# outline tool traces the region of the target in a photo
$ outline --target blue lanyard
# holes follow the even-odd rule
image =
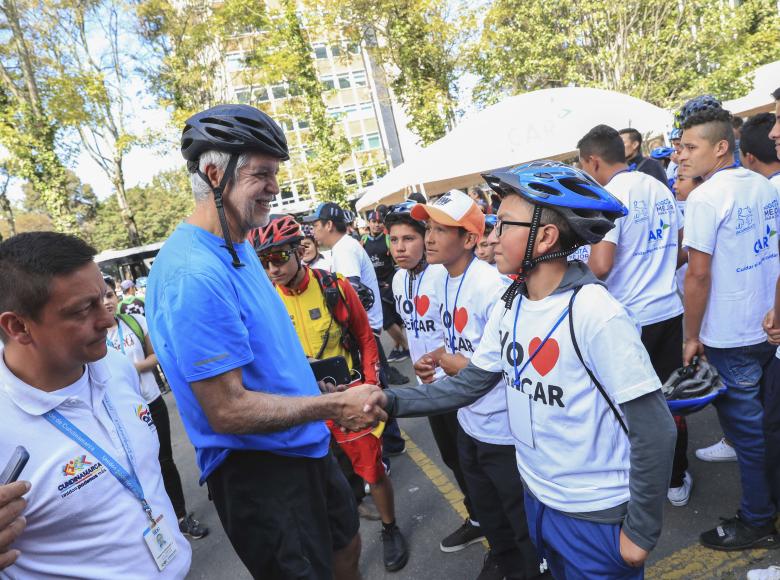
[[[609,180],[605,186],[609,184],[616,176],[622,173],[627,173],[632,171],[631,169],[627,168],[626,169],[620,170],[614,174],[613,175]]]
[[[547,334],[541,343],[528,358],[519,370],[517,366],[517,352],[515,351],[512,358],[515,378],[514,385],[515,389],[520,389],[520,377],[527,367],[544,346],[553,333],[565,318],[569,312],[568,304],[560,316],[551,329]],[[517,308],[514,319],[513,330],[513,349],[517,343],[516,336],[517,324],[522,302],[522,294],[517,306]]]
[[[121,329],[122,324],[121,320],[114,318],[117,322],[118,336],[119,334],[120,349],[123,354],[127,354],[125,352],[122,327]],[[107,346],[114,348],[114,346],[111,341],[107,337],[106,342]]]
[[[716,174],[722,171],[731,169],[739,167],[739,164],[735,163],[734,163],[730,165],[719,169],[712,174],[709,179],[710,179]]]
[[[450,314],[451,318],[450,324],[447,330],[449,339],[450,349],[454,354],[455,350],[454,343],[455,333],[455,312],[457,309],[458,300],[460,291],[469,269],[475,258],[473,255],[469,263],[466,267],[459,283],[452,312],[449,311],[448,302],[448,283],[450,278],[449,273],[445,281],[445,311]]]
[[[112,474],[126,488],[139,500],[153,527],[157,525],[151,509],[145,498],[142,487],[133,467],[135,461],[134,454],[130,445],[128,436],[120,419],[107,394],[104,394],[103,405],[116,429],[124,450],[130,463],[130,473],[90,438],[56,410],[51,410],[44,414],[44,418],[60,431],[97,458]]]
[[[414,294],[414,300],[409,294],[409,284],[408,286],[409,271],[406,272],[405,288],[407,295],[407,300],[411,301],[413,312],[413,327],[415,331],[415,337],[419,339],[419,331],[417,323],[418,319],[417,312],[417,306],[416,301],[419,296],[419,292],[424,275],[427,270],[427,266],[421,273],[417,281],[417,287]]]

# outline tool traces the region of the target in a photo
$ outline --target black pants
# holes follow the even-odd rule
[[[780,511],[780,359],[774,356],[762,376],[761,395],[764,413],[763,420],[767,468],[767,475],[772,496],[776,508]]]
[[[649,355],[651,363],[655,371],[662,383],[668,379],[672,372],[682,366],[683,322],[683,316],[680,315],[670,319],[642,327],[641,339]],[[684,474],[688,467],[687,451],[688,443],[687,421],[683,415],[674,415],[675,422],[677,429],[677,436],[670,487],[679,487],[683,485]]]
[[[233,451],[207,479],[208,488],[223,527],[237,554],[254,578],[265,580],[330,580],[332,576],[332,553],[346,547],[358,533],[359,523],[354,497],[332,454],[319,459],[281,456],[261,451]]]
[[[470,519],[475,522],[479,522],[470,500],[466,483],[460,464],[458,453],[458,432],[459,426],[456,411],[427,417],[438,449],[446,466],[451,470],[464,497],[464,503]]]
[[[523,487],[517,466],[514,445],[497,445],[481,442],[471,437],[459,426],[458,433],[458,448],[460,463],[473,505],[481,527],[503,574],[508,578],[515,579],[533,578],[539,575],[539,563],[537,553],[531,541],[525,512]]]
[[[148,405],[154,423],[156,427],[159,441],[159,461],[165,489],[172,503],[177,518],[182,518],[186,516],[186,507],[182,485],[179,473],[173,459],[170,424],[167,406],[162,395]]]

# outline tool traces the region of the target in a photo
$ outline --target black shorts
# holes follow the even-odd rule
[[[271,579],[323,579],[332,577],[332,553],[348,546],[358,532],[359,522],[355,499],[348,483],[331,453],[320,459],[288,457],[257,451],[234,451],[207,479],[208,488],[222,524],[236,552],[254,578]]]
[[[380,293],[383,315],[383,329],[386,330],[390,328],[393,324],[397,324],[403,328],[403,320],[396,310],[392,287],[384,285],[386,286],[380,286]]]

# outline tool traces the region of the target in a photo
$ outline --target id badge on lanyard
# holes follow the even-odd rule
[[[173,560],[177,553],[175,539],[161,513],[156,519],[146,499],[140,481],[135,472],[135,457],[123,424],[106,393],[103,401],[104,407],[116,429],[118,436],[129,461],[130,468],[129,472],[87,435],[56,410],[51,410],[43,415],[46,420],[64,434],[97,458],[120,483],[138,499],[147,517],[148,527],[142,532],[142,536],[160,572]]]
[[[507,405],[510,430],[514,438],[529,447],[534,448],[533,427],[531,403],[531,394],[523,392],[520,377],[527,367],[544,347],[551,336],[568,314],[569,310],[568,305],[561,314],[553,326],[539,345],[523,364],[521,368],[517,368],[517,352],[515,351],[513,357],[514,379],[507,387]],[[521,295],[515,314],[513,328],[513,344],[517,344],[516,331],[518,318],[522,303]]]

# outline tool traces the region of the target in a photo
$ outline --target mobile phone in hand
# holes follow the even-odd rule
[[[30,457],[29,452],[22,446],[17,446],[7,464],[0,474],[0,485],[8,484],[17,481],[22,471],[26,465]]]

